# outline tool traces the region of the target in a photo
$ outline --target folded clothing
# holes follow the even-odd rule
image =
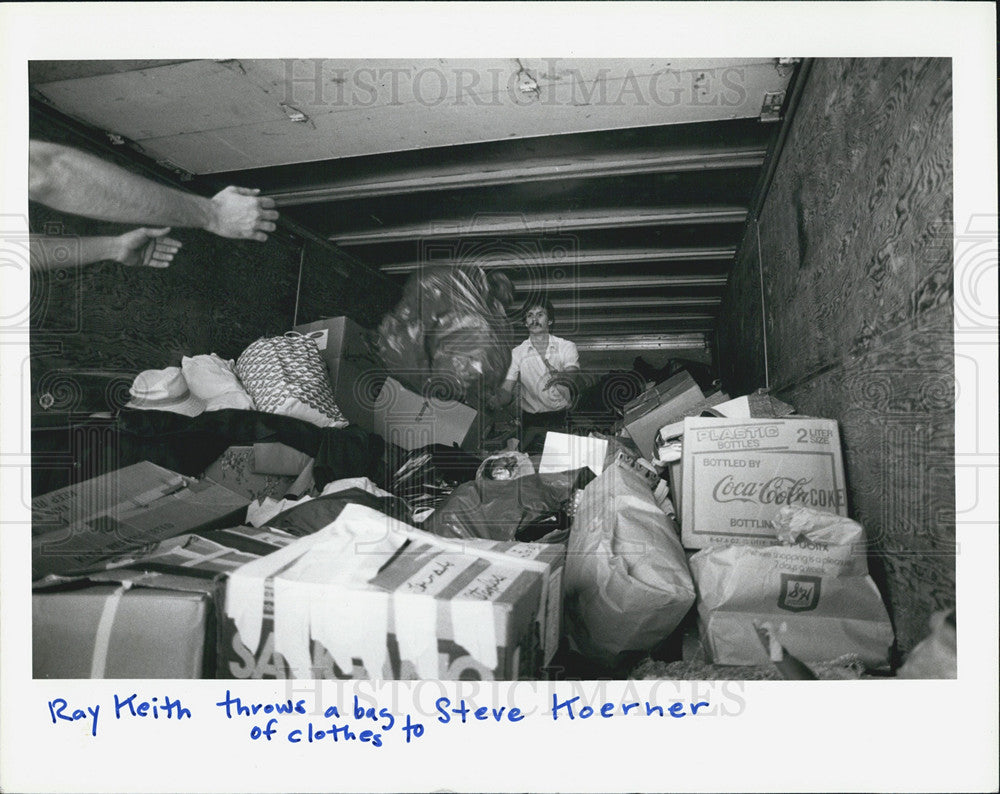
[[[205,402],[207,411],[224,409],[255,410],[256,406],[236,375],[234,361],[225,360],[214,353],[182,358],[181,369],[186,383],[192,394]]]

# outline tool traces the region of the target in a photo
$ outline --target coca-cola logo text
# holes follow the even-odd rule
[[[846,504],[843,489],[814,487],[810,478],[775,477],[765,481],[738,480],[732,475],[727,475],[717,482],[712,492],[713,500],[719,503],[741,502],[780,506],[789,505],[801,505],[813,507],[827,507],[838,508]]]

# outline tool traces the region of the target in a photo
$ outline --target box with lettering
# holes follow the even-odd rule
[[[250,500],[206,478],[197,480],[144,461],[32,499],[32,578],[36,580],[48,575],[64,576],[84,573],[119,555],[184,533],[242,524]]]
[[[682,543],[687,549],[732,544],[762,546],[775,541],[775,519],[780,508],[787,505],[809,507],[844,516],[847,512],[845,484],[838,426],[834,420],[793,417],[758,419],[685,418],[681,486]]]
[[[349,504],[333,524],[279,552],[230,574],[223,583],[219,678],[509,680],[536,676],[558,646],[564,546],[471,540],[451,541],[417,530],[367,507]]]

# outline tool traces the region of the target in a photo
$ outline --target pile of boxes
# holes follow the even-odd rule
[[[567,568],[579,593],[602,592],[599,581],[618,581],[622,607],[648,600],[651,553],[625,560],[611,529],[640,538],[646,530],[671,535],[663,556],[677,571],[657,571],[658,581],[693,582],[701,638],[712,661],[722,664],[762,664],[774,655],[754,633],[761,621],[809,662],[837,650],[861,652],[868,664],[885,662],[893,633],[874,586],[854,557],[802,535],[793,549],[784,530],[791,509],[847,517],[846,490],[837,422],[792,415],[791,407],[763,393],[732,399],[719,391],[707,396],[683,370],[626,405],[617,437],[549,434],[537,471],[560,471],[588,465],[602,482],[628,482],[631,495],[603,494],[591,511],[618,503],[641,504],[643,509],[606,522],[608,542],[592,539],[602,558],[566,567],[567,545],[473,540],[449,541],[365,506],[350,503],[331,524],[303,537],[247,525],[250,499],[302,494],[308,473],[291,449],[278,470],[256,467],[263,450],[234,447],[198,480],[145,462],[36,498],[32,532],[34,672],[37,677],[430,678],[512,679],[537,676],[561,644],[563,623],[563,570]],[[386,374],[370,352],[365,330],[344,317],[296,327],[315,340],[327,364],[338,405],[349,421],[408,451],[437,444],[480,449],[480,416],[461,402],[427,399]],[[569,608],[583,637],[597,630],[579,623],[598,611],[577,598]],[[830,594],[849,586],[861,597],[831,605]],[[797,639],[818,631],[813,643]],[[845,570],[859,579],[845,585]],[[678,596],[682,614],[691,605]]]

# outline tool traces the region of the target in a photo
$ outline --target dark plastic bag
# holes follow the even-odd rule
[[[429,267],[421,270],[411,276],[396,307],[381,320],[375,345],[386,367],[402,383],[423,394],[429,386],[439,398],[461,400],[473,406],[502,383],[510,366],[513,343],[512,331],[505,312],[509,281],[495,275],[488,278],[480,267]]]
[[[558,542],[566,538],[572,519],[572,505],[576,491],[585,487],[595,476],[589,466],[571,471],[528,475],[512,480],[496,480],[482,479],[465,483],[455,489],[446,503],[429,518],[423,528],[437,535],[450,538]]]
[[[441,445],[432,445],[408,452],[396,447],[390,447],[387,456],[387,470],[393,472],[387,483],[387,490],[406,501],[416,514],[440,506],[460,484],[474,479],[482,460],[460,449]]]

